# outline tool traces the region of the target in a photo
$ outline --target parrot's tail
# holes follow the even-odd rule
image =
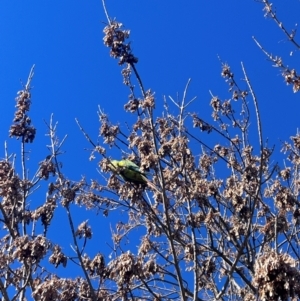
[[[154,184],[150,181],[147,179],[147,185],[151,188],[157,192],[161,194],[161,191],[157,188],[155,184]]]

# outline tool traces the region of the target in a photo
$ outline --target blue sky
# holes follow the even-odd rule
[[[115,60],[109,57],[109,50],[103,44],[103,31],[106,21],[100,0],[80,1],[36,1],[5,1],[0,3],[0,31],[1,45],[0,50],[1,104],[0,156],[4,157],[4,140],[8,140],[8,150],[17,154],[19,160],[19,143],[8,138],[8,130],[13,118],[16,92],[22,88],[20,78],[25,84],[31,65],[36,64],[32,93],[32,105],[30,113],[33,125],[38,129],[35,142],[27,147],[32,167],[29,174],[33,175],[35,164],[44,159],[48,153],[45,146],[48,141],[45,135],[47,131],[44,120],[48,121],[52,112],[58,124],[58,134],[62,137],[68,135],[64,148],[66,152],[62,159],[64,171],[72,180],[79,180],[82,174],[88,179],[100,177],[97,171],[97,160],[89,162],[89,153],[83,149],[90,147],[75,123],[76,117],[93,140],[97,141],[99,126],[97,112],[98,104],[113,121],[122,125],[133,118],[124,112],[123,107],[128,100],[129,91],[122,83],[121,69]],[[280,151],[280,142],[295,134],[299,124],[300,94],[294,94],[291,87],[285,84],[279,70],[273,67],[251,39],[253,35],[272,54],[283,57],[285,63],[297,70],[299,66],[299,51],[290,56],[295,49],[272,20],[264,18],[263,5],[255,0],[212,0],[208,1],[156,0],[135,1],[107,0],[108,13],[131,30],[131,45],[134,53],[139,59],[137,67],[145,87],[155,92],[159,116],[164,94],[176,98],[177,93],[182,94],[188,79],[193,79],[187,97],[198,97],[190,109],[209,120],[211,112],[209,105],[211,97],[209,91],[223,99],[229,98],[228,87],[220,75],[221,68],[218,56],[230,65],[238,80],[243,77],[240,62],[244,64],[258,99],[263,127],[264,140],[269,139],[269,145],[276,144],[276,152]],[[103,251],[103,244],[109,237],[109,220],[85,211],[76,211],[76,223],[88,218],[95,228],[94,232],[99,244],[92,246],[93,252]],[[295,23],[299,22],[300,1],[290,0],[288,6],[280,0],[274,2],[278,15],[288,30],[295,28]],[[64,241],[67,232],[61,231],[66,214],[58,210],[58,217],[62,221],[50,230],[58,242]],[[111,151],[111,155],[118,155],[116,151]],[[32,200],[33,208],[38,200]],[[20,168],[20,160],[15,167]],[[251,122],[255,127],[255,118]],[[65,246],[69,251],[69,243]]]

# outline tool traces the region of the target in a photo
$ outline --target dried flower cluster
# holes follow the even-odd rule
[[[14,124],[10,126],[9,135],[11,137],[16,137],[17,139],[22,138],[25,143],[32,142],[33,142],[34,138],[35,138],[36,130],[32,125],[31,127],[31,120],[27,113],[30,109],[31,99],[31,95],[29,91],[25,89],[17,93],[18,95],[16,99],[17,104],[16,105],[17,111],[15,112],[15,116],[13,120]]]
[[[300,295],[300,274],[299,270],[296,266],[296,261],[287,254],[277,254],[274,250],[270,250],[258,258],[257,258],[254,269],[255,269],[255,276],[253,280],[254,283],[258,288],[260,295],[261,300],[265,300],[272,301],[279,300],[285,301],[290,299],[288,298],[293,298],[293,300],[297,300]]]
[[[137,63],[138,59],[131,53],[130,43],[125,43],[125,40],[129,38],[130,30],[122,30],[123,24],[115,21],[111,21],[110,24],[105,27],[103,31],[105,35],[103,39],[105,45],[110,48],[110,55],[114,58],[119,58],[119,65],[126,63],[130,64]]]

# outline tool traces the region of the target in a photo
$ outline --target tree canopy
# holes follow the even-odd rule
[[[123,110],[128,119],[116,122],[105,112],[105,105],[98,106],[99,134],[96,138],[86,130],[80,119],[76,119],[78,132],[89,146],[90,165],[98,171],[98,178],[90,180],[79,174],[67,174],[64,170],[64,148],[68,140],[58,135],[58,126],[53,116],[46,122],[48,155],[36,164],[35,155],[29,152],[29,145],[36,143],[37,130],[31,119],[34,72],[35,66],[31,68],[26,84],[17,92],[15,113],[9,129],[9,137],[17,140],[21,147],[19,155],[10,154],[5,142],[5,157],[0,160],[0,219],[1,225],[0,250],[0,289],[3,300],[63,300],[195,300],[298,300],[300,296],[300,285],[298,229],[300,220],[299,198],[300,188],[300,135],[291,133],[290,141],[281,143],[277,148],[269,143],[264,134],[263,116],[260,110],[260,100],[244,63],[239,66],[243,78],[237,78],[230,65],[220,59],[221,75],[227,86],[224,99],[211,93],[210,103],[211,119],[195,110],[196,97],[189,98],[191,80],[187,80],[182,96],[159,99],[152,89],[147,88],[139,69],[139,55],[135,53],[130,41],[130,31],[110,15],[103,0],[103,10],[106,16],[103,41],[111,57],[116,59],[121,69],[123,83],[129,91],[128,102],[114,110]],[[300,79],[296,71],[285,64],[283,59],[263,47],[263,40],[253,37],[253,41],[261,52],[280,73],[284,81],[295,94],[300,91]],[[265,17],[272,19],[293,49],[300,50],[295,30],[289,30],[269,1],[262,0]],[[55,222],[67,237],[61,245],[48,233]],[[96,241],[95,235],[101,237],[109,228],[111,241]],[[41,200],[37,206],[31,201],[35,198]],[[90,220],[97,221],[97,227],[92,227]],[[284,158],[284,164],[277,163],[280,156]],[[67,252],[67,245],[71,245],[72,253]],[[81,220],[88,213],[89,219]]]

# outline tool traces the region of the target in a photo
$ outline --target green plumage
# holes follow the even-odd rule
[[[134,163],[132,161],[125,159],[127,160],[119,160],[121,161],[113,160],[111,161],[111,165],[113,165],[113,170],[119,174],[126,181],[131,182],[137,184],[146,184],[148,181],[146,177],[145,173],[141,172],[139,167]]]

